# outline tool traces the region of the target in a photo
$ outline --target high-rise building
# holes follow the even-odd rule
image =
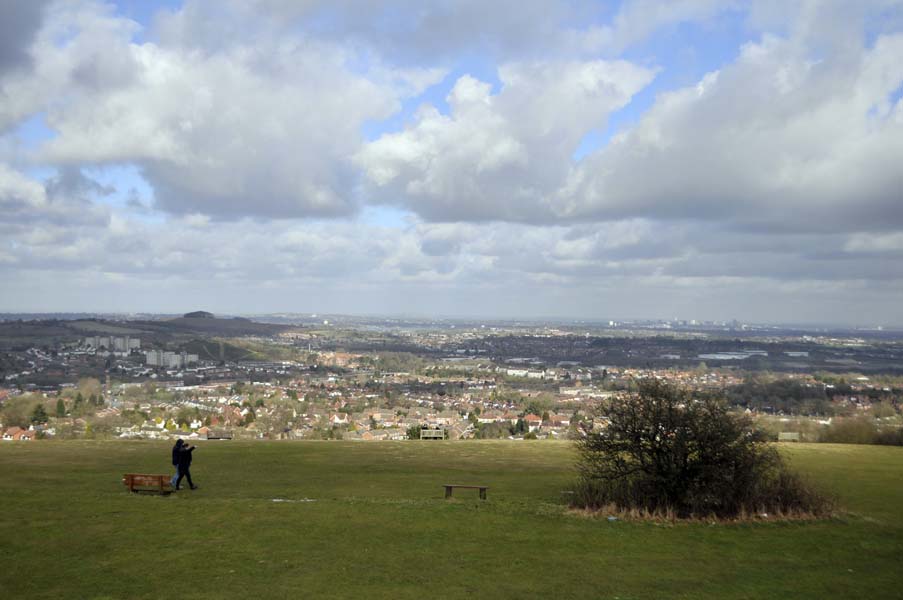
[[[158,366],[170,369],[182,368],[198,362],[198,355],[194,354],[188,354],[184,352],[178,353],[159,350],[149,350],[145,352],[146,364],[149,366]]]
[[[145,352],[146,364],[150,366],[163,366],[164,362],[164,352],[161,350],[152,349]]]
[[[128,336],[120,337],[96,336],[85,337],[83,344],[86,348],[90,348],[96,351],[103,349],[109,352],[113,352],[123,354],[127,354],[134,350],[140,349],[141,345],[140,339]]]

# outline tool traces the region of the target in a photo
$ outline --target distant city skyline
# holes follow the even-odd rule
[[[840,1],[708,0],[416,1],[128,0],[0,1],[0,312],[184,312],[199,309],[232,314],[305,312],[582,319],[670,318],[857,325],[903,326],[903,0]]]
[[[707,317],[696,317],[606,316],[505,315],[401,312],[389,313],[350,313],[319,311],[286,311],[260,312],[227,311],[208,314],[221,319],[242,318],[267,322],[276,322],[280,319],[301,323],[313,322],[336,327],[355,326],[373,321],[426,323],[430,322],[465,323],[471,326],[504,326],[514,323],[546,325],[578,326],[582,324],[595,327],[628,328],[635,327],[646,328],[661,324],[686,329],[715,327],[740,328],[801,328],[813,331],[829,329],[839,330],[884,331],[890,333],[903,329],[903,324],[867,322],[763,321],[735,318],[723,319]],[[29,311],[0,311],[0,321],[14,319],[43,319],[52,318],[75,319],[91,318],[106,319],[168,319],[181,317],[187,313],[183,311],[55,311],[38,312]]]

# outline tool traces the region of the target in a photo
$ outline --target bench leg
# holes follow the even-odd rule
[[[479,493],[481,501],[486,499],[486,488],[480,488]]]
[[[452,497],[452,487],[450,486],[445,486],[445,498],[447,499],[451,497]]]

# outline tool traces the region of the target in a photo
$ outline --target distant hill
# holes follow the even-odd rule
[[[216,317],[212,313],[204,311],[193,311],[195,312],[190,312],[183,315],[183,318],[199,318],[212,319]]]
[[[142,333],[142,328],[135,326],[131,323],[105,321],[100,319],[70,320],[48,319],[44,320],[10,321],[0,322],[0,349],[16,349],[23,350],[29,346],[73,342],[91,335],[130,335],[135,336]]]
[[[180,349],[186,352],[198,355],[201,360],[226,361],[255,360],[261,360],[265,357],[258,356],[252,351],[221,341],[196,339],[181,345]]]
[[[24,349],[30,346],[78,341],[92,335],[119,336],[129,335],[143,339],[144,343],[169,341],[175,338],[261,336],[271,336],[296,328],[292,326],[256,322],[245,318],[218,318],[204,311],[198,311],[182,317],[166,320],[144,320],[114,321],[97,318],[80,320],[59,320],[55,319],[0,322],[0,349]],[[226,349],[224,353],[230,357],[246,353]]]
[[[264,336],[273,335],[286,331],[293,327],[271,324],[259,323],[243,318],[216,318],[212,316],[187,316],[164,321],[142,322],[142,326],[172,333],[195,333],[219,336],[260,335]]]

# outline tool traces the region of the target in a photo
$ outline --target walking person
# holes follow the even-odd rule
[[[183,444],[179,450],[178,477],[176,481],[175,490],[178,491],[183,478],[187,478],[190,489],[195,490],[198,486],[194,485],[191,478],[190,470],[190,466],[192,459],[192,454],[196,446],[190,446],[186,443]]]
[[[177,468],[175,472],[171,479],[171,487],[175,488],[176,486],[179,473],[178,467],[179,463],[180,451],[184,443],[184,442],[180,437],[176,442],[172,450],[172,465]]]

